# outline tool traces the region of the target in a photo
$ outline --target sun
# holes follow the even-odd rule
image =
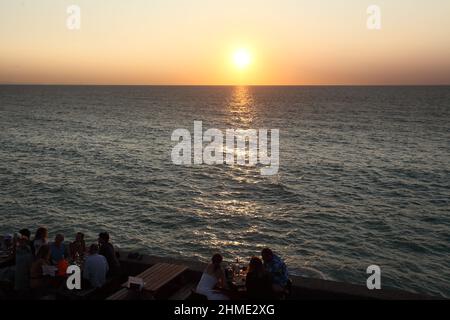
[[[242,70],[247,68],[251,63],[251,55],[249,51],[243,48],[236,50],[233,55],[233,60],[234,64],[238,69]]]

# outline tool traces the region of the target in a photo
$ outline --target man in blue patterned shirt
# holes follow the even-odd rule
[[[264,266],[267,272],[271,274],[272,278],[274,292],[283,292],[286,288],[289,278],[288,271],[286,265],[283,260],[272,252],[268,247],[262,250],[261,256],[264,262]]]

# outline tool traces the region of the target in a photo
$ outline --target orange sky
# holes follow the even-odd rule
[[[335,1],[267,0],[226,1],[180,0],[108,0],[39,0],[3,0],[0,4],[0,83],[120,84],[187,84],[204,85],[241,84],[269,85],[322,84],[450,84],[450,1],[442,0],[427,1],[411,0],[380,1],[350,0]],[[366,29],[367,7],[376,2],[382,9],[382,29],[378,31]],[[66,27],[67,7],[76,3],[81,9],[81,30],[71,31]],[[251,54],[251,64],[242,71],[233,64],[233,52],[243,47]]]

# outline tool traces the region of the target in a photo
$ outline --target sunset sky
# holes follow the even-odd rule
[[[202,85],[243,84],[266,85],[362,84],[450,84],[450,1],[446,0],[318,0],[229,0],[225,1],[188,0],[0,0],[0,83],[85,84],[185,84]],[[367,30],[367,7],[372,4],[380,5],[382,12],[382,30]],[[81,9],[81,30],[70,30],[66,27],[67,7],[76,3]]]

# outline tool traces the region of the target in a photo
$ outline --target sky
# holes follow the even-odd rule
[[[341,85],[450,84],[450,0],[307,0],[69,0],[0,0],[0,83],[55,84],[208,85]],[[367,8],[374,4],[381,8],[381,30],[367,29]],[[80,9],[80,30],[70,30],[67,26],[68,14],[66,10],[69,5],[77,5]],[[238,50],[243,50],[250,56],[248,65],[239,67],[232,59]]]

